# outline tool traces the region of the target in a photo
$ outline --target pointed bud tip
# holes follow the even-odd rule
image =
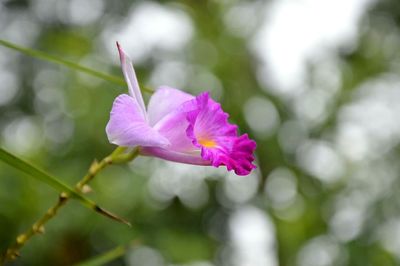
[[[102,208],[97,205],[96,205],[94,209],[97,212],[107,217],[112,219],[113,220],[120,222],[130,227],[131,227],[131,223],[130,223],[126,220],[106,210]]]
[[[119,42],[117,40],[116,43],[119,54],[121,63],[123,63],[125,60],[125,54]]]

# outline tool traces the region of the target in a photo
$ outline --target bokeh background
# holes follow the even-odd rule
[[[400,2],[396,0],[296,0],[246,1],[228,0],[146,1],[60,0],[5,1],[0,0],[0,38],[121,77],[115,41],[119,41],[133,59],[139,80],[147,86],[169,85],[194,94],[208,90],[231,116],[231,120],[257,140],[257,171],[246,177],[239,177],[220,169],[198,167],[167,162],[153,158],[139,158],[127,166],[111,166],[95,178],[89,197],[133,222],[132,229],[84,209],[79,203],[71,202],[46,226],[46,234],[34,237],[23,249],[21,258],[10,265],[68,265],[102,253],[119,245],[140,239],[140,244],[109,265],[156,266],[162,265],[187,266],[263,266],[288,265],[311,266],[346,265],[400,265],[400,259],[400,52]],[[0,142],[2,147],[33,162],[72,185],[82,177],[94,158],[102,158],[115,148],[108,142],[104,130],[113,100],[119,94],[126,92],[127,88],[0,47]],[[24,231],[57,200],[57,192],[0,162],[0,251],[4,250],[20,232]]]

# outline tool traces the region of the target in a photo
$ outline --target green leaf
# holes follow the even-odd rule
[[[49,185],[55,189],[60,192],[67,192],[71,197],[79,199],[86,205],[92,206],[89,200],[85,198],[67,185],[43,171],[29,163],[19,158],[5,150],[0,147],[0,159],[6,163],[23,172],[24,172],[30,176]]]
[[[129,223],[113,214],[101,208],[94,202],[84,196],[58,179],[54,177],[42,170],[25,161],[10,153],[2,148],[0,148],[0,160],[17,169],[38,180],[47,184],[52,187],[57,191],[67,193],[68,197],[76,199],[82,203],[82,204],[90,209],[95,211],[105,216],[118,221],[129,225]]]
[[[105,265],[110,262],[120,257],[125,253],[127,248],[123,246],[119,246],[103,254],[101,254],[95,257],[83,262],[79,263],[73,266],[96,266]]]
[[[0,39],[0,45],[20,52],[32,57],[46,61],[62,65],[75,70],[91,75],[110,82],[123,86],[127,85],[122,78],[98,71],[75,63],[67,60],[62,59],[52,55],[36,50],[20,46],[10,42]],[[141,85],[142,90],[150,93],[154,93],[152,89],[142,86]]]

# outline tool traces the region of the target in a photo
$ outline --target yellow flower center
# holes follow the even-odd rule
[[[204,138],[206,139],[199,139],[198,143],[199,142],[202,146],[209,148],[212,148],[216,146],[217,145],[215,141],[210,139]]]

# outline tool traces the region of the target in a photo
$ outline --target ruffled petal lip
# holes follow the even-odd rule
[[[198,106],[187,114],[187,119],[189,123],[186,132],[187,136],[192,140],[193,145],[201,149],[201,156],[205,161],[210,161],[213,166],[218,167],[224,164],[229,171],[232,170],[239,175],[248,175],[256,166],[252,163],[255,159],[253,155],[256,148],[256,142],[250,139],[247,134],[240,136],[237,133],[237,126],[233,125],[228,122],[228,114],[224,112],[219,104],[215,102],[209,97],[209,93],[205,92],[196,97],[191,103]]]
[[[252,163],[255,159],[253,155],[256,148],[256,142],[250,139],[247,134],[245,134],[238,137],[228,137],[224,140],[219,140],[217,148],[210,148],[203,146],[201,148],[201,155],[204,160],[209,160],[213,166],[218,167],[222,165],[225,165],[229,171],[233,170],[237,175],[248,175],[256,166]]]

